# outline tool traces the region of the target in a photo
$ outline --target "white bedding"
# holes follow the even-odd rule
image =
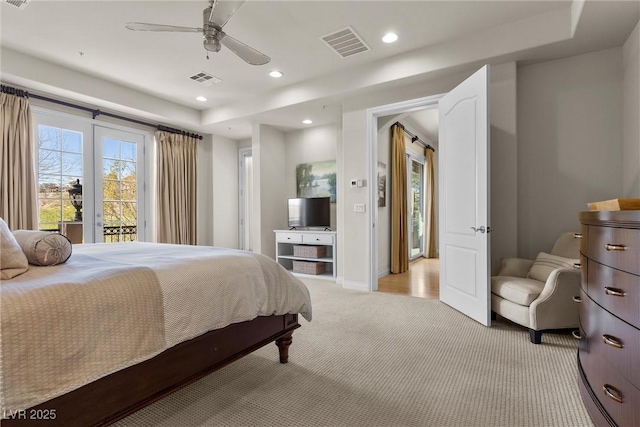
[[[149,267],[156,273],[163,293],[165,313],[165,334],[168,347],[195,337],[205,332],[260,316],[299,313],[309,321],[311,320],[311,303],[308,291],[304,284],[271,259],[256,253],[215,247],[138,243],[108,244],[110,251],[104,252],[104,245],[94,244],[74,246],[74,252],[95,257],[107,262]]]
[[[72,256],[66,264],[50,267],[30,266],[29,271],[13,279],[0,281],[0,312],[3,318],[0,333],[0,410],[8,411],[28,408],[65,393],[96,379],[155,356],[159,352],[211,330],[262,316],[298,313],[311,321],[311,303],[309,293],[304,284],[271,259],[255,253],[213,247],[142,243],[75,244]],[[142,289],[145,282],[150,282],[140,302],[128,295],[126,302],[122,294],[141,295],[132,288]],[[86,307],[71,307],[75,295],[81,295]],[[98,334],[98,330],[113,330],[111,334]],[[92,283],[93,292],[84,284],[88,282]]]

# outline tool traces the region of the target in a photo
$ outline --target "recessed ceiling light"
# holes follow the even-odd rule
[[[195,98],[197,99],[196,100],[203,102],[207,101],[207,98],[203,96],[199,96]]]
[[[280,71],[274,70],[269,73],[270,76],[274,78],[279,78],[283,76],[283,73]]]
[[[390,32],[390,33],[385,34],[383,38],[382,39],[383,42],[388,43],[392,43],[398,40],[398,35],[394,33]]]
[[[301,122],[304,124],[311,124],[313,123],[312,120],[308,119],[306,119]]]

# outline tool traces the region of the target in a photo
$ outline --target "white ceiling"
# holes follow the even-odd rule
[[[581,14],[576,14],[577,6],[567,1],[250,1],[223,27],[226,33],[272,57],[272,62],[263,66],[248,65],[225,48],[206,57],[201,35],[194,33],[133,32],[124,28],[125,22],[136,21],[194,27],[202,27],[202,11],[208,4],[204,1],[73,1],[31,0],[21,10],[5,3],[0,4],[2,63],[1,81],[88,102],[104,102],[102,106],[129,113],[146,111],[148,116],[168,123],[235,138],[247,138],[251,132],[251,123],[257,121],[289,129],[302,127],[301,120],[309,116],[317,124],[335,122],[339,116],[341,99],[350,93],[476,61],[475,52],[484,50],[498,58],[522,61],[534,61],[621,45],[638,21],[638,1],[587,2]],[[343,60],[321,41],[320,37],[351,25],[372,50]],[[207,88],[191,81],[188,77],[203,70],[223,80]],[[380,38],[388,31],[395,31],[401,37],[395,44],[385,45]],[[129,97],[125,91],[97,89],[102,80],[130,90]],[[489,46],[468,47],[482,39],[499,41]],[[285,75],[280,79],[269,78],[268,71],[280,69]],[[534,39],[525,32],[530,27],[539,33]],[[209,100],[203,104],[194,99],[200,94]],[[438,57],[440,64],[428,63],[428,59]],[[575,34],[571,34],[571,24],[578,24]],[[543,22],[544,32],[534,28]],[[150,105],[144,109],[142,98]]]

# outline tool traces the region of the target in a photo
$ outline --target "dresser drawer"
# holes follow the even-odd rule
[[[640,406],[636,403],[640,401],[640,391],[623,378],[607,361],[596,354],[592,353],[580,353],[580,361],[582,365],[589,384],[595,395],[606,411],[619,427],[634,426],[640,426]],[[613,399],[616,397],[620,398],[621,402]]]
[[[619,319],[598,305],[589,298],[583,295],[583,299],[581,303],[581,318],[589,318],[588,322],[581,323],[581,328],[587,341],[585,350],[608,361],[610,366],[637,388],[640,388],[640,330]]]
[[[634,275],[588,260],[587,271],[587,291],[590,297],[604,308],[631,324],[640,328],[640,276]]]
[[[640,233],[638,230],[593,226],[589,226],[588,237],[588,257],[602,264],[621,270],[635,274],[640,274]]]
[[[333,245],[333,235],[322,234],[318,233],[319,234],[303,234],[303,243],[307,244],[326,245]]]
[[[276,236],[278,242],[297,243],[302,243],[303,239],[302,234],[298,233],[277,233]]]

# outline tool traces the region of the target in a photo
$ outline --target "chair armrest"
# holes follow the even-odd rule
[[[580,294],[580,281],[581,279],[580,270],[575,268],[560,268],[553,271],[548,278],[542,291],[538,298],[531,303],[529,312],[531,328],[537,330],[569,328],[577,327],[579,323],[578,315],[579,311],[579,305],[572,298]]]
[[[524,278],[526,277],[534,261],[525,259],[517,258],[503,258],[501,261],[501,269],[498,275],[501,276],[508,276]]]

